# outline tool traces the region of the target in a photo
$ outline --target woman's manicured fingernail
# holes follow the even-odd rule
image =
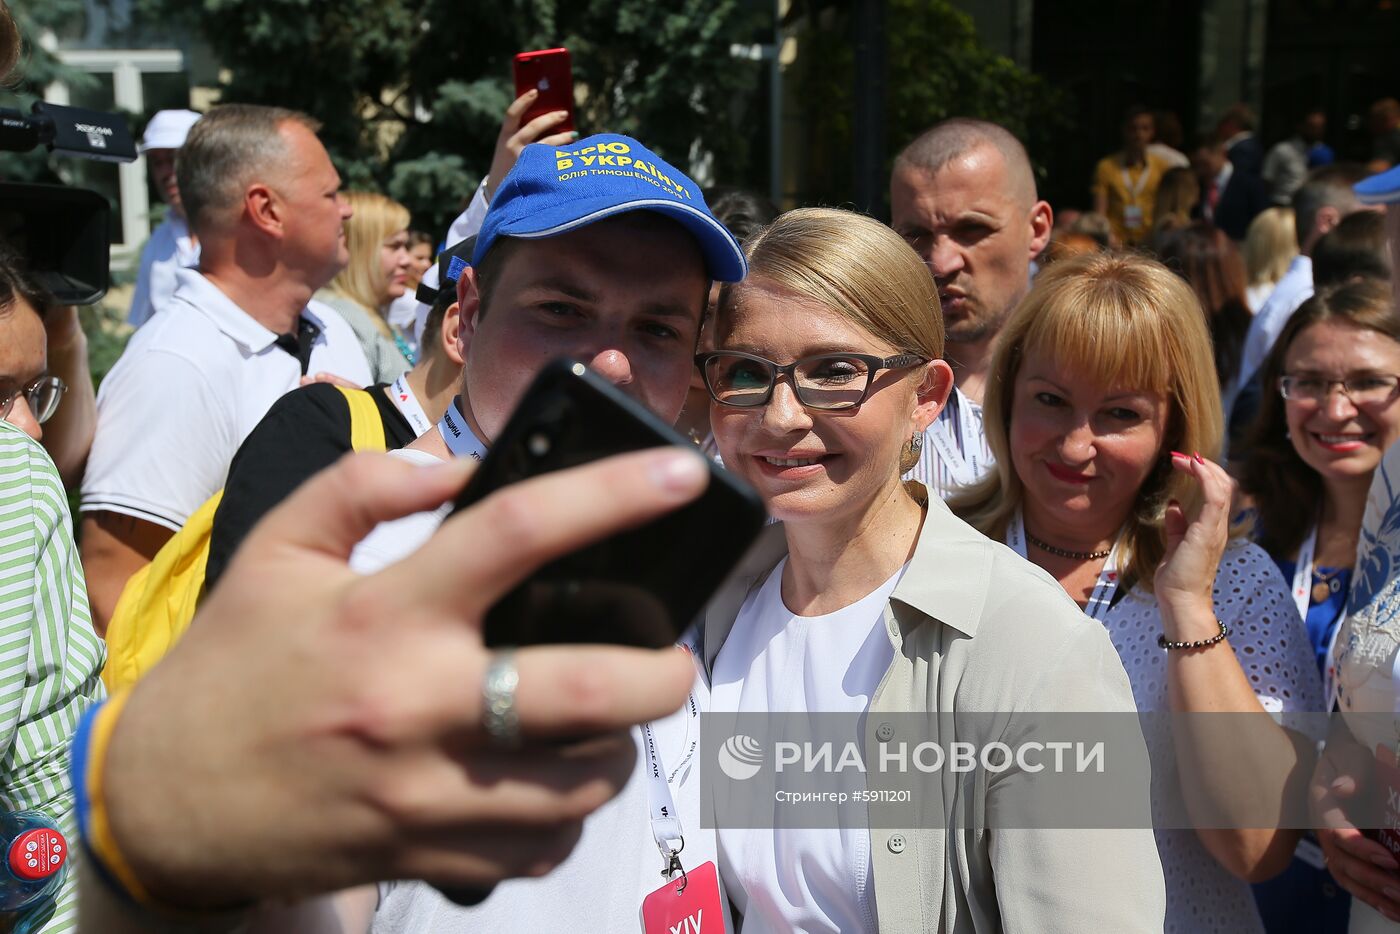
[[[676,450],[657,454],[650,467],[651,479],[658,489],[670,492],[689,494],[695,491],[707,475],[707,467],[701,455],[683,450]]]
[[[1184,459],[1188,459],[1187,455],[1181,452],[1175,451],[1171,451],[1171,456],[1180,458]]]
[[[1193,456],[1195,461],[1200,464],[1204,464],[1205,462],[1201,455],[1197,451]]]
[[[572,139],[576,140],[580,137],[578,131],[571,131],[570,135]]]

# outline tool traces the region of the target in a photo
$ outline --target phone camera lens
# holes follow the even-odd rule
[[[542,432],[536,432],[529,437],[527,441],[527,447],[530,453],[537,457],[542,457],[550,450],[551,444],[550,438]]]

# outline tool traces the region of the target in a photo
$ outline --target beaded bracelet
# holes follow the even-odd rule
[[[1167,639],[1164,633],[1158,636],[1157,643],[1163,650],[1187,650],[1206,647],[1220,642],[1229,635],[1230,630],[1221,620],[1217,619],[1219,631],[1216,635],[1208,639],[1187,642],[1173,641]]]

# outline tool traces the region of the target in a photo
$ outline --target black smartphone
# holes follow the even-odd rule
[[[699,499],[640,527],[620,532],[543,566],[494,605],[484,619],[484,644],[494,647],[560,643],[601,643],[660,648],[674,643],[747,550],[766,520],[762,501],[751,488],[707,458],[712,476]],[[466,508],[508,484],[622,453],[668,445],[695,446],[645,408],[579,362],[556,359],[541,372],[457,500],[456,509]]]

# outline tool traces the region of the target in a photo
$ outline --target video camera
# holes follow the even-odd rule
[[[62,305],[88,305],[101,300],[108,288],[110,206],[104,197],[94,191],[58,185],[0,183],[0,237],[12,244],[25,257],[35,275]],[[36,102],[30,116],[13,109],[0,109],[0,151],[27,152],[41,145],[59,155],[111,162],[133,162],[137,154],[126,120],[122,115]]]

